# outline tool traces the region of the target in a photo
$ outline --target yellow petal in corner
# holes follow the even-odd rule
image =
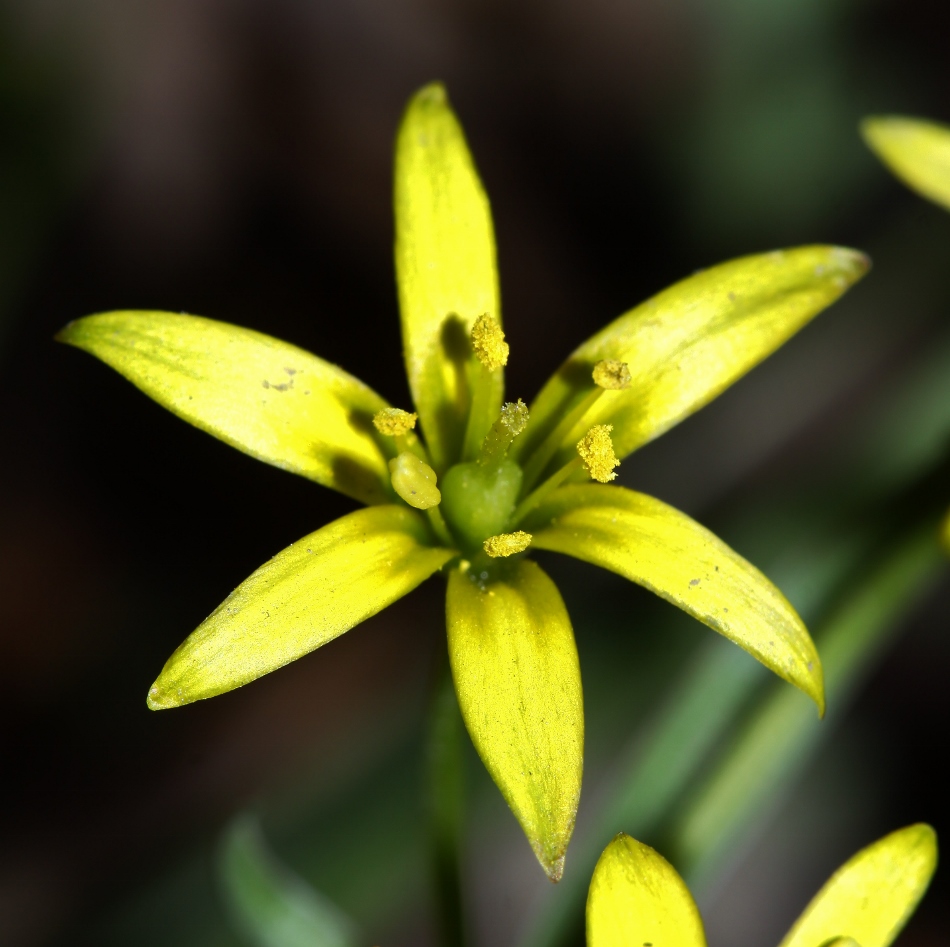
[[[917,824],[891,833],[859,852],[837,870],[812,901],[783,940],[780,947],[814,947],[840,937],[851,938],[863,947],[888,947],[910,917],[924,893],[936,867],[937,855],[936,833],[929,825]]]

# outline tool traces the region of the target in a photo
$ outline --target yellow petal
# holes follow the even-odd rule
[[[473,383],[480,383],[482,367],[472,355],[470,333],[477,318],[486,314],[500,325],[501,319],[494,235],[489,205],[460,126],[449,105],[443,85],[436,83],[421,89],[409,103],[397,138],[395,175],[396,265],[405,359],[410,387],[436,471],[441,472],[459,457]],[[497,416],[502,396],[502,371],[491,372],[490,420]]]
[[[574,445],[593,424],[612,424],[615,451],[622,458],[703,406],[765,358],[864,275],[869,265],[866,257],[856,251],[828,246],[809,246],[737,259],[694,274],[625,314],[580,346],[544,387],[530,410],[529,428],[513,445],[511,457],[527,459],[554,429],[560,420],[594,390],[592,370],[603,359],[627,363],[631,384],[623,390],[605,391],[565,434],[548,470],[558,469],[571,459]]]
[[[532,547],[564,553],[616,572],[660,595],[742,647],[774,672],[809,695],[823,713],[824,699],[821,665],[812,640],[798,615],[777,588],[750,564],[694,520],[654,498],[619,487],[580,483],[559,489],[522,524],[533,533]]]
[[[203,318],[163,312],[118,311],[83,318],[67,326],[57,338],[97,356],[170,411],[251,456],[333,488],[368,504],[392,501],[386,458],[377,444],[372,415],[388,406],[384,400],[355,377],[299,348],[254,331]]]
[[[587,904],[587,947],[706,947],[701,917],[688,888],[673,867],[653,849],[624,834],[614,838],[601,855],[593,874]]]
[[[861,130],[866,143],[898,178],[919,194],[950,210],[950,127],[930,121],[900,116],[867,117],[861,124]]]
[[[835,938],[846,937],[856,941],[863,947],[887,947],[901,930],[925,892],[936,866],[937,853],[936,836],[930,825],[916,824],[891,833],[856,854],[832,875],[782,941],[781,947],[820,947]]]
[[[432,548],[423,517],[403,506],[385,505],[357,511],[339,519],[284,549],[241,584],[174,652],[149,692],[148,704],[153,710],[174,707],[232,690],[280,667],[325,644],[408,593],[456,554],[450,549]]]
[[[475,747],[526,834],[543,868],[555,882],[561,877],[565,852],[573,830],[581,786],[583,743],[583,710],[579,663],[570,620],[556,586],[535,562],[520,561],[502,570],[502,578],[478,584],[470,574],[457,569],[450,575],[447,602],[447,619],[450,659],[460,708]]]

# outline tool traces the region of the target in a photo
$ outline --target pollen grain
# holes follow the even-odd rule
[[[595,383],[598,387],[608,390],[625,390],[631,387],[631,376],[628,364],[622,361],[611,359],[607,359],[598,362],[593,369],[592,376]]]
[[[377,412],[373,418],[373,423],[376,429],[382,434],[390,436],[402,436],[415,427],[418,415],[401,409],[389,407]]]
[[[485,540],[483,544],[484,551],[492,558],[507,557],[524,551],[530,544],[532,540],[532,534],[519,530],[514,532],[495,535]]]
[[[619,465],[619,461],[615,454],[612,441],[610,436],[613,426],[600,424],[592,427],[576,446],[578,452],[585,467],[592,478],[602,483],[606,483],[616,478],[617,474],[614,469]]]
[[[504,340],[504,334],[498,322],[485,312],[477,318],[471,330],[471,338],[474,351],[478,359],[488,371],[493,371],[506,365],[508,360],[509,346]]]

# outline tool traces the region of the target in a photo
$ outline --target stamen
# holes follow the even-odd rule
[[[390,408],[382,409],[373,416],[373,423],[378,432],[384,435],[398,437],[415,428],[418,416],[416,413],[411,413],[398,408]]]
[[[471,330],[471,339],[474,351],[481,364],[489,371],[493,371],[506,365],[508,360],[509,346],[504,340],[504,334],[498,322],[486,313],[477,318]]]
[[[613,425],[594,425],[576,446],[578,452],[585,467],[592,478],[602,483],[606,483],[616,478],[617,474],[614,470],[620,464],[615,454],[610,433],[613,429]]]
[[[599,362],[595,365],[592,374],[593,380],[598,387],[608,390],[624,390],[630,388],[632,379],[627,363],[612,359],[607,359]]]
[[[524,531],[519,530],[511,533],[503,533],[490,537],[484,541],[483,546],[485,552],[492,558],[507,557],[524,551],[530,544],[533,538],[531,534]]]
[[[437,487],[437,476],[433,469],[413,453],[409,451],[404,451],[395,458],[389,461],[392,485],[397,494],[411,506],[418,509],[425,510],[437,506],[441,501],[441,493]]]
[[[482,444],[478,460],[480,464],[484,466],[503,459],[514,439],[523,432],[528,422],[528,408],[520,398],[516,403],[506,403],[502,406],[500,416],[491,427]]]

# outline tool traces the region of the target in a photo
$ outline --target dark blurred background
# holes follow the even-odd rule
[[[406,405],[392,267],[391,170],[393,137],[407,96],[433,78],[445,80],[493,202],[509,343],[509,395],[529,398],[571,349],[602,324],[679,277],[733,256],[807,242],[838,242],[871,252],[876,268],[845,300],[712,406],[624,464],[622,482],[655,494],[730,535],[728,513],[752,490],[778,504],[801,478],[820,481],[831,449],[945,341],[950,312],[950,216],[897,185],[861,144],[856,125],[865,113],[895,111],[950,120],[950,5],[927,0],[350,0],[86,0],[5,0],[0,9],[0,943],[14,947],[54,944],[235,944],[211,879],[215,836],[231,814],[249,805],[259,812],[282,855],[363,923],[373,944],[431,943],[419,784],[420,726],[444,621],[437,581],[310,657],[228,696],[173,712],[149,713],[145,692],[172,649],[242,578],[285,545],[353,507],[350,501],[244,456],[171,417],[93,359],[51,341],[69,319],[117,307],[187,311],[255,328],[301,345],[354,372],[396,404]],[[746,843],[702,899],[712,947],[774,942],[832,867],[883,832],[918,819],[949,828],[941,760],[948,748],[947,587],[923,601],[783,809]],[[672,610],[615,578],[550,560],[578,630],[589,718],[588,793],[686,656],[709,632],[686,620],[664,639],[655,633]],[[548,893],[520,833],[475,761],[469,766],[474,815],[466,867],[482,943],[513,945]],[[903,942],[923,946],[947,940],[947,885],[940,880]],[[887,463],[889,444],[878,443],[867,464]]]

